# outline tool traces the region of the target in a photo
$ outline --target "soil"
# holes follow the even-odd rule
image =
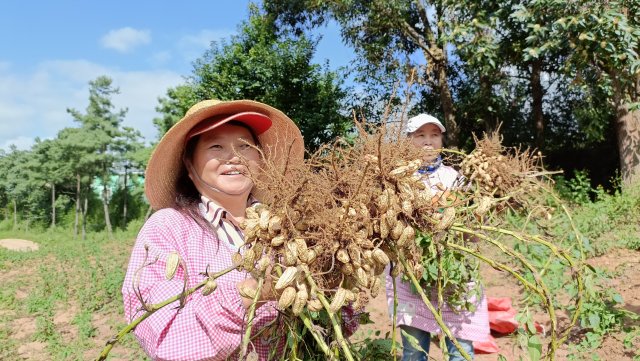
[[[10,250],[19,251],[35,251],[39,249],[39,247],[37,243],[28,240],[18,239],[2,239],[0,242],[0,246],[1,246]]]
[[[640,251],[623,250],[610,250],[606,255],[590,259],[588,264],[616,273],[610,285],[624,298],[623,308],[635,312],[640,312],[640,279],[635,271],[635,267],[640,261]],[[10,321],[10,331],[9,339],[18,346],[17,353],[20,358],[26,360],[37,360],[48,359],[45,342],[34,342],[33,337],[36,330],[36,319],[32,316],[15,315],[13,310],[0,310],[0,318]],[[374,324],[364,325],[350,339],[355,342],[368,338],[381,338],[391,334],[391,324],[387,309],[385,296],[382,292],[379,296],[371,301],[366,308]],[[515,282],[508,275],[486,266],[481,270],[485,283],[487,295],[491,297],[510,297],[517,309],[521,290],[514,286]],[[635,351],[640,349],[640,343],[636,341],[632,348],[624,348],[623,343],[625,335],[622,331],[608,335],[592,354],[602,360],[634,360]],[[104,342],[114,335],[119,329],[112,313],[95,312],[91,321],[96,331],[93,350],[86,352],[85,359],[95,359],[104,346]],[[77,337],[77,330],[72,321],[81,306],[73,304],[55,306],[53,321],[66,343]],[[508,335],[494,335],[501,354],[508,360],[518,360],[521,355],[526,361],[529,357],[518,347],[515,337]],[[139,351],[129,348],[116,348],[111,352],[112,360],[126,360],[139,358]],[[34,264],[24,264],[25,269],[8,271],[0,275],[0,285],[7,275],[26,277],[33,272]],[[568,360],[570,349],[564,344],[556,353],[556,360]],[[435,339],[430,356],[434,360],[444,360],[438,346]],[[475,356],[477,361],[498,361],[498,354],[483,354]],[[535,321],[548,328],[548,318],[541,314],[534,316]],[[28,291],[24,290],[16,290],[16,300],[23,300]],[[580,333],[570,340],[574,344],[580,341]],[[559,320],[563,317],[560,309]],[[592,359],[579,357],[576,359]],[[25,272],[15,274],[11,272]]]
[[[626,249],[610,250],[606,255],[593,258],[587,262],[591,265],[616,274],[610,285],[621,295],[624,301],[621,307],[632,312],[640,312],[640,281],[634,268],[640,263],[640,251],[634,251]],[[387,332],[390,336],[392,330],[390,317],[388,312],[385,293],[381,292],[376,298],[371,300],[366,309],[370,313],[370,317],[374,324],[363,325],[350,340],[357,342],[369,337],[374,338],[384,337]],[[487,266],[481,269],[481,273],[485,283],[486,294],[490,297],[510,297],[517,310],[521,291],[512,278],[504,273]],[[623,331],[608,335],[592,356],[598,356],[600,360],[634,360],[634,352],[639,348],[640,344],[637,340],[633,342],[634,348],[624,348],[623,341],[626,335]],[[493,334],[501,352],[492,354],[477,354],[475,359],[479,361],[497,361],[500,354],[508,360],[529,359],[526,350],[520,350],[515,337],[511,335],[503,335]],[[566,344],[557,349],[555,360],[568,360],[571,351]],[[443,356],[438,347],[437,339],[432,342],[430,357],[436,360],[443,360]],[[549,319],[543,314],[534,315],[534,320],[545,328],[549,330]],[[560,325],[567,320],[566,313],[558,309],[558,319]],[[580,340],[580,333],[578,331],[571,341],[577,344]]]

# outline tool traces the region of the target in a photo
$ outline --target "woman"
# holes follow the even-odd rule
[[[403,331],[401,335],[403,346],[403,354],[402,361],[426,361],[429,350],[431,333],[441,333],[440,328],[432,314],[417,293],[411,290],[411,285],[397,277],[396,284],[398,301],[397,314],[397,324]],[[447,131],[438,119],[425,113],[409,119],[407,126],[407,133],[413,145],[425,151],[424,162],[423,166],[418,170],[418,174],[433,194],[440,190],[459,186],[461,182],[461,176],[456,170],[443,164],[440,151],[443,147],[443,132]],[[476,306],[476,312],[460,311],[455,311],[444,305],[442,315],[445,323],[467,354],[473,358],[473,341],[486,341],[490,333],[486,298],[482,292],[480,297],[468,300]],[[386,283],[388,306],[392,315],[394,298],[393,281],[391,276],[387,274]],[[450,339],[446,339],[446,343],[450,361],[465,360]],[[412,343],[405,334],[415,339],[423,351],[413,347]],[[433,297],[431,301],[435,307],[437,300]],[[470,287],[477,286],[470,283]]]
[[[284,166],[286,162],[302,162],[304,149],[300,131],[285,114],[267,105],[248,100],[228,101],[205,100],[196,104],[164,136],[151,156],[145,175],[145,193],[155,212],[143,226],[135,243],[122,290],[126,318],[130,322],[144,314],[143,304],[156,304],[180,294],[185,286],[190,289],[206,279],[206,274],[212,274],[232,267],[232,254],[245,251],[242,232],[238,225],[244,220],[246,208],[256,203],[258,194],[249,175],[257,175],[262,162],[266,160],[277,166]],[[134,331],[139,343],[153,360],[223,360],[236,357],[247,323],[246,316],[252,300],[241,295],[239,288],[257,288],[257,282],[246,273],[234,270],[217,279],[218,288],[207,296],[199,290],[187,297],[180,308],[178,302],[160,309],[139,324]],[[253,335],[274,321],[277,314],[269,286],[262,289],[252,328]],[[257,352],[261,361],[267,359],[270,349],[283,346],[282,337],[277,336],[274,343],[272,332],[263,332],[248,348]],[[165,279],[165,261],[173,252],[178,254],[182,262],[172,280]]]

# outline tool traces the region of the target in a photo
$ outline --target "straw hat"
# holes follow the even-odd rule
[[[259,102],[248,100],[227,101],[211,100],[204,100],[192,106],[181,120],[174,125],[162,138],[153,152],[147,166],[145,174],[145,194],[152,208],[156,210],[174,206],[177,194],[176,188],[178,180],[186,170],[182,160],[187,138],[211,129],[216,126],[231,120],[235,120],[235,116],[239,116],[239,120],[251,127],[256,135],[267,160],[278,166],[283,166],[287,162],[302,162],[304,155],[304,147],[302,135],[292,120],[279,110]],[[218,116],[222,119],[214,126],[201,126],[192,131],[201,121]],[[270,127],[263,126],[269,119],[272,123]],[[259,190],[254,189],[254,193],[260,199]]]

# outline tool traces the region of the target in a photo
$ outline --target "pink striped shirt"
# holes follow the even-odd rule
[[[187,287],[191,288],[205,279],[204,272],[214,273],[232,266],[231,255],[238,251],[228,242],[221,242],[208,230],[202,229],[194,220],[174,209],[163,209],[152,215],[142,228],[135,243],[122,290],[126,320],[130,322],[142,315],[141,304],[134,292],[134,287],[139,289],[146,303],[159,303],[182,292],[185,273],[188,277]],[[203,296],[199,290],[187,298],[183,308],[177,308],[178,302],[160,309],[138,325],[134,332],[140,344],[153,360],[224,360],[237,358],[237,350],[241,343],[246,323],[245,310],[235,285],[247,277],[246,273],[235,270],[217,279],[218,289],[208,296]],[[249,350],[255,349],[261,360],[266,360],[272,347],[283,348],[283,333],[265,332],[252,341]],[[269,302],[257,309],[252,331],[253,335],[276,318],[275,302]],[[165,280],[165,259],[172,251],[176,251],[185,262],[187,271],[180,267],[172,281]],[[147,265],[136,274],[145,261],[145,245],[148,249]]]
[[[487,341],[490,333],[486,295],[482,292],[479,299],[473,297],[468,300],[476,306],[476,312],[454,311],[445,303],[442,308],[442,317],[445,324],[456,338],[473,341]],[[401,277],[396,277],[396,288],[398,300],[397,317],[397,325],[405,325],[414,327],[437,335],[441,330],[433,315],[424,303],[419,295],[411,290],[410,283],[401,281]],[[445,187],[453,187],[461,184],[459,173],[451,167],[443,165],[423,179],[425,183],[432,191],[436,191],[439,182]],[[393,304],[394,296],[392,278],[387,271],[386,282],[386,290],[389,314],[393,316]],[[431,294],[430,299],[435,308],[437,298],[435,294]],[[475,286],[471,282],[470,287]],[[430,291],[426,290],[428,296]]]

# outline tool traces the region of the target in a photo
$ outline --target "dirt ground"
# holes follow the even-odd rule
[[[636,268],[640,262],[640,252],[623,249],[613,250],[605,255],[588,260],[589,265],[618,273],[611,285],[618,291],[623,298],[625,309],[635,312],[640,312],[640,280],[637,276]],[[381,337],[392,330],[385,296],[382,292],[378,297],[372,300],[366,309],[368,311],[374,324],[362,326],[358,332],[352,336],[352,340],[361,340],[367,336],[372,337],[376,331],[380,331]],[[514,308],[518,308],[517,302],[519,298],[520,289],[514,286],[515,282],[511,277],[490,267],[484,267],[481,272],[485,281],[486,293],[489,297],[510,297],[514,304]],[[624,334],[618,333],[608,336],[594,353],[602,360],[633,360],[635,349],[625,349],[623,345]],[[493,334],[502,355],[508,360],[518,360],[521,355],[524,360],[528,359],[528,355],[519,349],[514,336]],[[567,360],[569,356],[569,348],[564,344],[556,353],[556,360]],[[498,361],[498,353],[494,354],[476,354],[476,361]],[[437,341],[433,341],[430,354],[435,360],[442,360],[442,354],[437,345]],[[549,326],[548,316],[540,315],[533,319],[548,330]],[[560,325],[564,319],[562,310],[558,310]]]
[[[627,250],[612,250],[608,254],[589,260],[590,265],[617,272],[611,284],[624,299],[624,309],[640,313],[640,281],[635,270],[640,262],[640,252]],[[2,311],[0,306],[0,318],[11,321],[9,340],[20,346],[17,352],[22,360],[43,360],[47,343],[34,341],[32,337],[36,329],[36,320],[32,317],[16,317],[11,310]],[[383,292],[366,307],[375,324],[363,325],[351,339],[356,342],[368,336],[373,338],[382,337],[392,329]],[[486,266],[482,271],[487,293],[490,297],[510,297],[518,309],[519,289],[512,279],[503,273]],[[96,333],[92,339],[94,345],[91,351],[86,352],[85,359],[95,359],[107,340],[117,331],[113,314],[97,312],[93,316],[91,322],[96,328]],[[629,349],[623,346],[624,334],[618,333],[608,336],[594,353],[602,360],[633,360],[635,351],[640,345],[635,341],[635,348]],[[79,309],[79,305],[72,304],[56,308],[53,321],[65,342],[77,337],[77,329],[72,323],[72,319]],[[504,335],[494,335],[502,355],[508,360],[518,360],[521,355],[525,361],[529,357],[519,349],[514,336]],[[137,359],[139,350],[129,348],[115,347],[112,353],[112,360],[122,360]],[[16,270],[0,274],[0,282],[15,276],[29,277],[29,273]],[[569,348],[564,344],[556,354],[556,360],[568,360]],[[477,361],[498,361],[498,354],[485,354],[476,356]],[[434,341],[430,356],[435,360],[442,360],[442,354]],[[18,289],[15,296],[16,301],[21,302],[27,297],[28,289]],[[543,314],[535,317],[535,321],[549,329],[548,321]],[[562,310],[558,318],[562,319]],[[379,336],[374,335],[379,330]]]
[[[21,251],[34,251],[40,249],[37,243],[28,240],[18,239],[2,239],[0,242],[0,246],[6,248],[10,250]]]

